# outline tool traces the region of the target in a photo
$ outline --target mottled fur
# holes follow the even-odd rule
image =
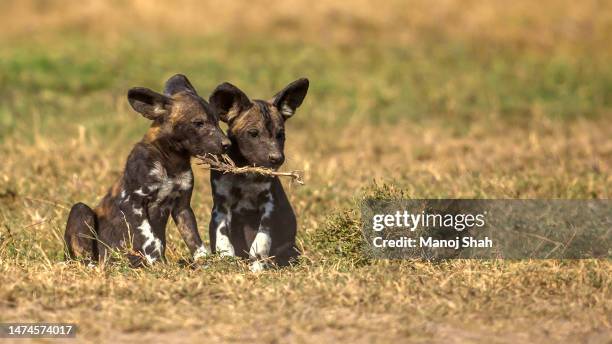
[[[94,210],[80,202],[72,207],[68,220],[65,236],[67,257],[103,261],[109,257],[109,249],[125,250],[133,265],[137,266],[163,259],[166,245],[166,226],[169,216],[173,218],[184,240],[195,258],[207,253],[198,232],[195,218],[190,203],[193,187],[193,175],[190,162],[192,156],[208,153],[219,154],[227,149],[231,143],[219,128],[217,115],[197,93],[186,77],[177,74],[167,81],[163,95],[144,88],[133,88],[128,93],[128,100],[134,109],[153,122],[143,139],[135,145],[128,157],[123,174]]]
[[[211,171],[211,180],[214,204],[209,230],[212,251],[225,255],[253,259],[251,267],[252,271],[261,271],[270,261],[280,265],[286,265],[300,254],[295,245],[297,229],[296,217],[278,178],[251,174],[234,175]],[[285,121],[294,114],[306,95],[308,87],[308,79],[299,79],[286,87],[269,101],[257,100],[252,101],[241,91],[233,85],[226,83],[219,85],[210,98],[210,102],[219,113],[222,120],[228,123],[228,136],[232,142],[232,146],[228,153],[231,159],[239,166],[258,166],[276,169],[284,163]]]

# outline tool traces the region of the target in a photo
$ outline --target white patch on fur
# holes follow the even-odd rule
[[[286,117],[290,117],[294,115],[295,111],[288,105],[285,103],[284,102],[281,108],[281,114]]]
[[[269,232],[265,231],[258,231],[249,251],[249,255],[253,258],[262,259],[268,258],[270,250],[272,241]]]
[[[138,228],[145,239],[141,249],[145,255],[145,257],[150,264],[157,260],[157,258],[161,256],[162,243],[160,239],[156,238],[149,223],[147,219],[144,219],[140,226]],[[157,252],[158,257],[152,257],[151,255],[145,253],[147,249],[150,245],[154,245],[154,252]]]
[[[149,175],[154,177],[158,180],[164,180],[168,178],[167,172],[166,170],[158,160],[153,163],[153,167],[150,172]]]
[[[157,195],[157,199],[155,200],[155,204],[158,205],[163,201],[169,196],[170,196],[172,192],[174,187],[174,183],[170,179],[166,179],[166,180],[160,183],[159,186]]]
[[[203,258],[209,255],[208,251],[204,245],[201,245],[201,246],[197,248],[193,255],[193,257],[194,261],[199,260],[197,259]]]
[[[143,214],[143,209],[141,208],[132,207],[134,208],[132,210],[135,215],[142,216]]]
[[[152,264],[158,259],[155,257],[153,257],[147,254],[145,254],[145,260],[146,258],[148,264]]]
[[[191,171],[189,170],[179,174],[174,178],[170,178],[167,173],[166,169],[162,166],[161,162],[155,161],[152,169],[149,173],[149,175],[155,178],[156,182],[149,184],[149,189],[157,190],[157,198],[153,204],[154,206],[158,206],[167,198],[176,198],[180,196],[180,193],[174,191],[175,185],[181,190],[189,190],[192,186],[193,176]]]
[[[269,218],[271,214],[274,209],[273,197],[271,193],[268,193],[268,199],[266,203],[264,203],[263,208],[263,212],[262,219],[265,218]]]
[[[250,271],[254,273],[258,273],[264,271],[266,267],[266,265],[264,262],[258,261],[254,261],[250,266]]]
[[[167,110],[161,106],[158,105],[154,107],[153,111],[155,115],[161,116],[166,114],[168,110]]]
[[[168,177],[166,169],[162,165],[160,161],[154,162],[152,170],[149,173],[150,176],[154,177],[157,182],[149,184],[149,189],[158,190],[157,199],[154,203],[154,205],[158,205],[162,201],[171,193],[174,186],[172,182]]]
[[[217,223],[216,234],[216,252],[223,256],[235,256],[235,251],[233,246],[231,243],[229,236],[228,236],[222,232],[224,230],[229,231],[231,220],[231,214],[228,212],[227,214],[220,212],[215,212],[213,215]]]
[[[140,188],[136,190],[135,189],[134,194],[141,196],[146,196],[148,195],[144,192],[143,192],[142,188]]]
[[[252,244],[249,251],[249,255],[251,258],[265,260],[252,262],[251,269],[252,272],[258,272],[264,270],[266,265],[265,261],[269,256],[272,242],[270,233],[270,229],[260,224],[258,231]],[[267,194],[268,199],[261,207],[263,212],[261,220],[268,219],[271,215],[274,209],[273,197],[271,193]]]
[[[126,196],[126,191],[124,190],[122,190],[120,196],[123,200]]]
[[[178,184],[180,189],[183,190],[189,190],[192,186],[193,177],[192,172],[189,170],[180,174],[175,178],[175,182]]]

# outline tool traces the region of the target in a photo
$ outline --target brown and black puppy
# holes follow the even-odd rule
[[[226,174],[216,171],[211,171],[211,181],[214,205],[209,230],[212,251],[228,256],[236,256],[252,259],[251,271],[259,271],[264,269],[270,259],[278,265],[286,265],[299,254],[295,244],[297,226],[296,217],[278,178],[248,174]],[[219,113],[221,120],[228,123],[228,136],[233,143],[227,155],[239,166],[257,166],[278,169],[284,161],[285,121],[290,118],[301,104],[307,92],[309,84],[308,79],[300,79],[290,84],[268,101],[260,100],[251,100],[238,88],[228,83],[219,85],[208,100]]]
[[[166,82],[163,95],[146,88],[131,88],[128,93],[128,101],[135,110],[153,122],[143,139],[135,145],[128,157],[122,177],[112,187],[94,210],[82,203],[75,204],[70,211],[65,236],[68,258],[84,258],[103,262],[109,255],[109,249],[122,249],[132,247],[128,256],[134,267],[164,258],[166,239],[165,230],[170,214],[176,223],[181,235],[195,259],[208,253],[198,233],[196,222],[190,203],[193,187],[193,176],[190,161],[191,156],[210,154],[221,154],[232,144],[220,129],[217,116],[206,101],[201,98],[185,76],[176,74]]]

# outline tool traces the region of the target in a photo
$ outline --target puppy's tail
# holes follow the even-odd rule
[[[98,257],[97,246],[98,222],[97,215],[90,207],[83,203],[76,203],[71,209],[69,214],[64,237],[65,245],[65,259],[75,259],[87,261],[96,261]]]

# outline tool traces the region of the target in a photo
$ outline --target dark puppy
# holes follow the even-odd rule
[[[212,251],[229,256],[238,256],[255,260],[251,266],[252,271],[262,271],[271,256],[276,265],[286,265],[300,253],[294,245],[297,227],[295,215],[278,178],[247,174],[235,175],[211,171],[211,178],[214,206],[209,229]],[[258,166],[278,169],[284,161],[285,121],[293,115],[302,102],[307,92],[309,84],[308,79],[299,79],[289,85],[273,97],[270,101],[258,100],[251,101],[240,89],[228,83],[221,84],[215,90],[209,100],[211,104],[219,113],[221,120],[228,123],[228,136],[233,143],[228,154],[238,166]]]
[[[134,109],[153,122],[143,139],[135,145],[128,157],[122,177],[112,187],[94,210],[82,203],[75,204],[70,211],[65,234],[67,258],[82,258],[103,261],[109,256],[109,249],[130,248],[128,255],[132,264],[137,266],[164,258],[166,238],[165,232],[168,218],[172,216],[183,238],[195,259],[208,254],[198,233],[195,219],[190,203],[193,187],[193,176],[189,157],[208,153],[220,154],[230,146],[230,142],[219,127],[217,115],[199,95],[184,75],[174,75],[166,83],[163,95],[146,88],[131,88],[128,93],[128,101]]]

